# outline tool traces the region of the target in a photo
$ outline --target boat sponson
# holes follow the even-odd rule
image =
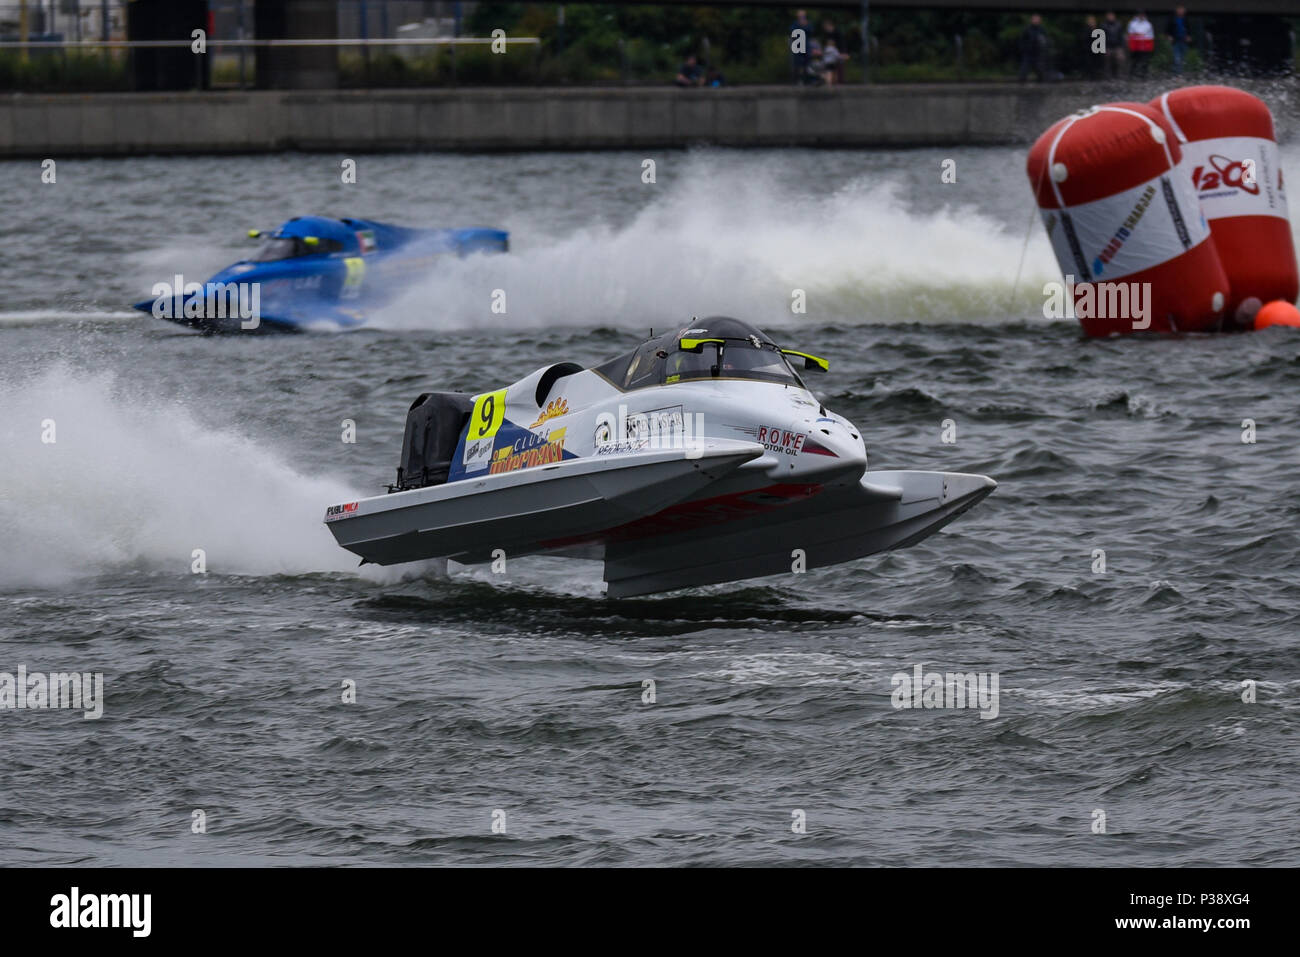
[[[756,443],[716,439],[693,451],[663,450],[569,460],[542,467],[470,479],[363,500],[346,517],[330,519],[327,524],[339,544],[370,562],[384,565],[440,557],[466,562],[487,561],[498,548],[510,557],[535,552],[544,541],[599,532],[660,511],[696,493],[764,452]]]
[[[918,471],[867,471],[859,484],[847,489],[829,490],[773,512],[757,514],[717,527],[677,528],[672,535],[610,542],[605,548],[605,577],[608,597],[623,597],[776,574],[791,574],[796,567],[815,569],[915,543],[948,523],[988,495],[997,484],[983,475]]]

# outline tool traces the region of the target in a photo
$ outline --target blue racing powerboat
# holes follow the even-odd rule
[[[292,218],[271,234],[250,230],[249,237],[264,240],[255,254],[224,269],[204,283],[186,282],[182,275],[153,286],[153,298],[135,304],[135,308],[160,318],[205,332],[294,331],[313,325],[347,329],[364,323],[369,312],[389,302],[429,272],[439,259],[481,252],[507,252],[508,232],[492,229],[412,229],[366,220],[309,216]]]

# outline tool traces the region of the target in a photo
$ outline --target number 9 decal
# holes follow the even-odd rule
[[[471,442],[494,436],[503,422],[506,399],[506,389],[476,396],[467,434],[467,441]]]

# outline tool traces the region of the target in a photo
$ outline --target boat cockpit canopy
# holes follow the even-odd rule
[[[309,236],[271,236],[264,239],[260,249],[248,260],[254,262],[272,262],[307,256],[343,251],[343,245],[339,240]]]
[[[709,317],[674,332],[650,339],[633,351],[595,367],[595,371],[623,391],[700,379],[738,379],[773,382],[807,388],[794,367],[800,364],[806,369],[826,370],[826,361],[807,354],[781,349],[757,328],[740,320],[726,317]],[[790,357],[796,357],[800,362],[791,364]]]

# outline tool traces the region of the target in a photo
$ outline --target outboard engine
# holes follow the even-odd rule
[[[409,408],[396,484],[389,487],[390,492],[407,490],[445,483],[448,477],[451,460],[473,407],[473,397],[462,393],[437,392],[421,394]]]

